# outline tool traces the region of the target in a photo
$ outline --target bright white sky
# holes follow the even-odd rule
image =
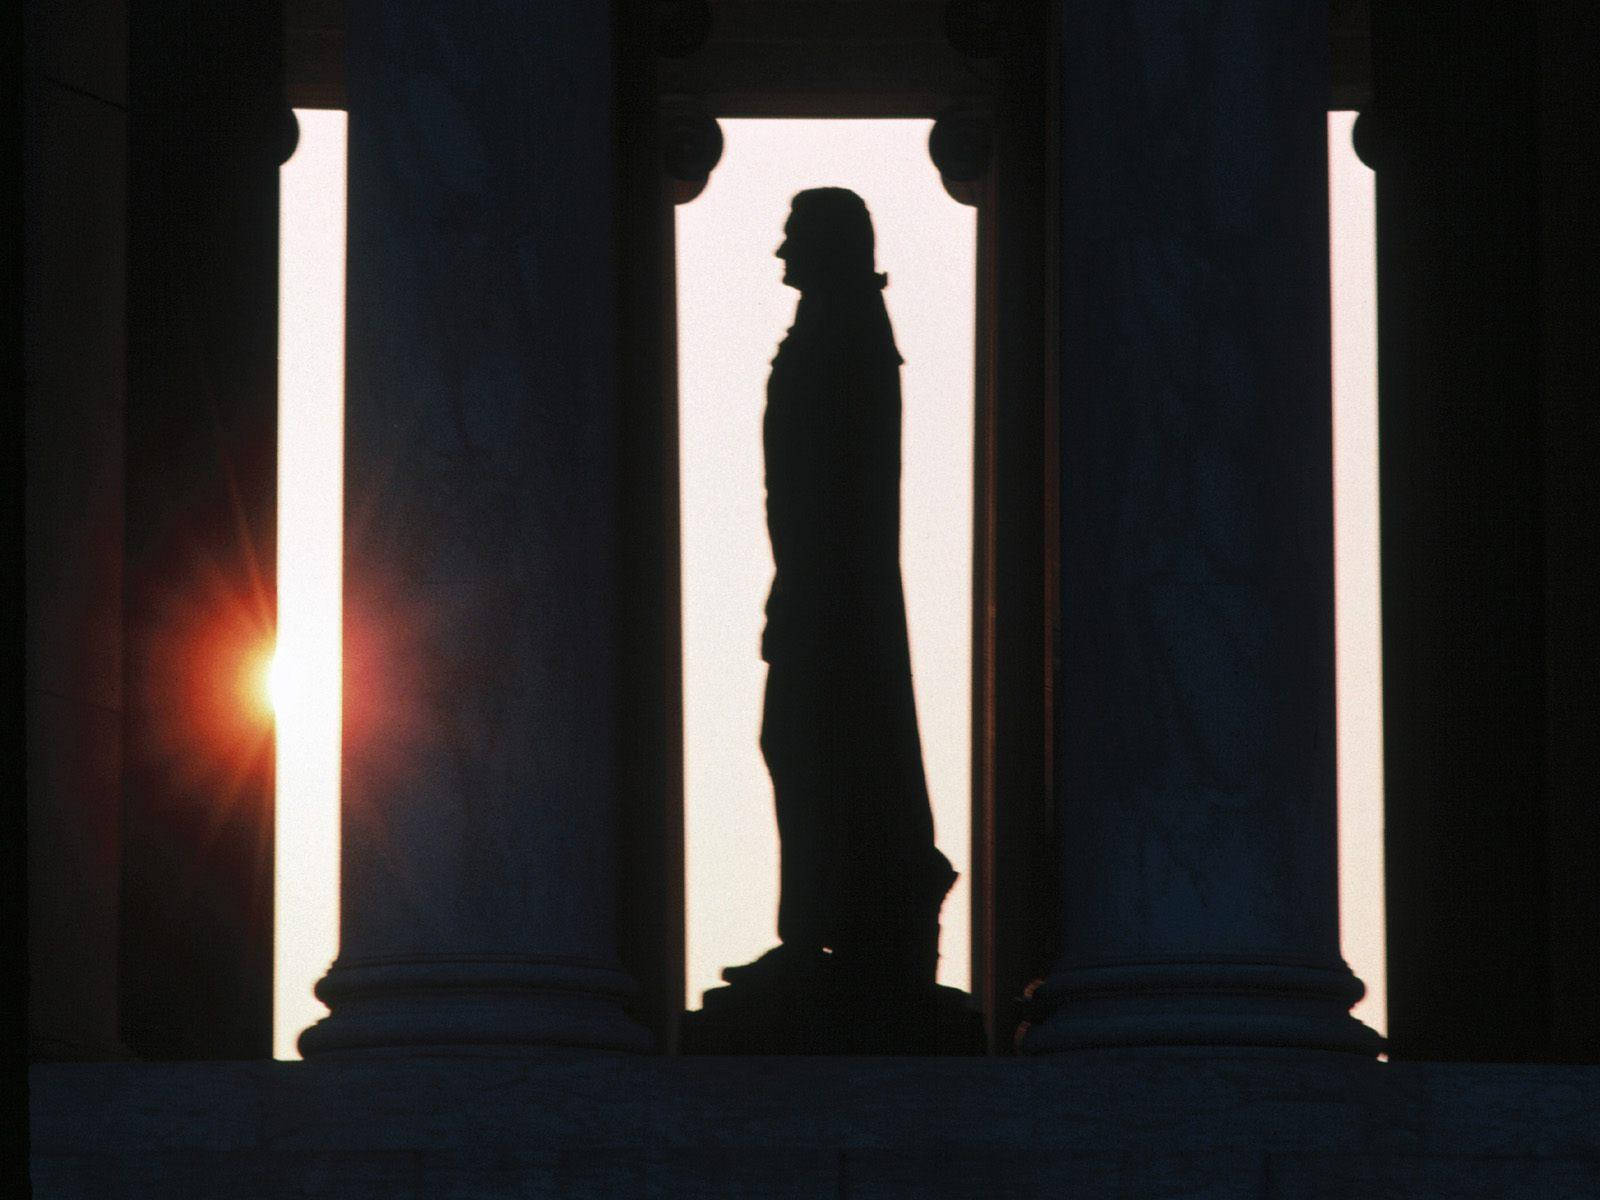
[[[795,292],[781,286],[775,250],[792,193],[808,186],[849,186],[865,198],[878,230],[878,266],[891,276],[886,298],[905,364],[902,556],[919,714],[939,844],[962,875],[944,910],[941,982],[965,988],[969,977],[970,600],[974,213],[947,198],[926,155],[927,121],[728,121],[725,154],[703,196],[678,210],[686,792],[687,1002],[695,1007],[723,965],[750,960],[775,942],[776,842],[770,787],[757,745],[764,666],[757,656],[762,607],[772,568],[762,515],[760,416],[769,361],[793,313]],[[274,1026],[275,1057],[298,1058],[294,1038],[326,1011],[309,993],[336,951],[338,891],[338,632],[342,406],[345,115],[299,109],[301,143],[282,173],[282,216],[278,735],[278,916]],[[1349,113],[1330,114],[1334,339],[1341,898],[1345,955],[1370,991],[1355,1013],[1381,1032],[1384,1028],[1381,703],[1378,627],[1375,341],[1372,175],[1349,150]]]
[[[1352,1009],[1355,1015],[1380,1033],[1386,1033],[1385,900],[1383,865],[1383,771],[1379,525],[1374,174],[1356,156],[1350,142],[1355,112],[1329,114],[1330,223],[1333,343],[1336,644],[1341,936],[1346,960],[1367,986],[1367,996]]]
[[[278,638],[274,685],[277,747],[276,898],[274,1057],[299,1058],[294,1039],[328,1010],[311,995],[311,986],[327,971],[337,947],[339,848],[343,415],[346,113],[332,110],[296,110],[301,140],[280,175]]]

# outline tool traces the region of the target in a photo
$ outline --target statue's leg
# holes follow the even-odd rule
[[[839,916],[831,943],[840,966],[899,984],[932,985],[937,965],[940,908],[957,875],[935,844],[909,674],[909,664],[863,656],[837,690],[845,700],[834,706],[834,774],[829,787],[830,863],[836,868],[832,880]]]
[[[778,937],[797,948],[819,948],[825,943],[821,875],[823,869],[819,801],[825,756],[819,732],[813,673],[806,665],[780,663],[769,666],[760,743],[773,784],[780,849],[780,893],[778,911]]]

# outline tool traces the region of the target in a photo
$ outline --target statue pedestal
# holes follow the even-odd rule
[[[891,985],[832,968],[798,978],[738,982],[705,991],[701,1010],[684,1013],[679,1052],[686,1055],[871,1055],[982,1056],[987,1050],[982,1018],[966,992],[932,984]]]

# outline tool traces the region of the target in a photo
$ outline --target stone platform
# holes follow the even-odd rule
[[[672,1058],[598,1054],[349,1062],[40,1065],[31,1069],[31,1177],[39,1200],[159,1198],[401,1200],[441,1197],[916,1198],[923,1200],[1056,1196],[1100,1200],[1177,1196],[1223,1200],[1406,1200],[1436,1197],[1591,1200],[1600,1194],[1600,1067],[1380,1063],[1333,1052],[1101,1049],[1043,1058]]]
[[[679,1051],[686,1055],[872,1055],[975,1056],[988,1052],[982,1018],[967,993],[947,987],[889,989],[826,975],[803,988],[763,987],[739,983],[712,989],[704,993],[702,1009],[684,1014]]]

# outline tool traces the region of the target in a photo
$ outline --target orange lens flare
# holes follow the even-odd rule
[[[258,691],[265,701],[269,713],[276,717],[281,713],[286,694],[287,685],[285,678],[287,669],[283,656],[274,649],[267,656]]]

